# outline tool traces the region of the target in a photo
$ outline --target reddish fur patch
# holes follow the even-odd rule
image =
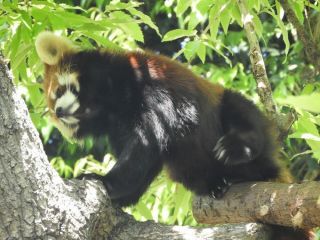
[[[129,61],[131,65],[134,69],[139,69],[140,66],[138,61],[136,57],[133,55],[129,55]]]
[[[138,59],[135,57],[137,56],[131,55],[128,56],[129,60],[129,61],[134,71],[137,78],[140,79],[143,77],[142,71],[140,69],[140,65]]]
[[[45,64],[45,72],[43,86],[44,91],[46,99],[47,104],[50,111],[49,110],[50,115],[54,121],[58,121],[58,120],[54,113],[53,115],[53,110],[55,103],[56,100],[55,100],[50,97],[50,93],[54,91],[57,87],[58,85],[58,81],[56,75],[56,74],[58,71],[58,67],[55,65],[49,65]]]
[[[150,77],[153,79],[161,79],[165,78],[165,72],[164,74],[166,67],[167,69],[166,65],[162,64],[162,66],[157,66],[156,61],[153,59],[148,59],[147,62],[148,69]]]

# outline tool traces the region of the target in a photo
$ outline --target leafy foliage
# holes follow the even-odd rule
[[[41,88],[42,66],[35,51],[34,40],[40,31],[49,30],[68,37],[83,48],[102,47],[112,49],[123,48],[128,50],[144,47],[172,56],[181,61],[187,60],[194,71],[211,81],[242,92],[258,103],[259,99],[255,89],[255,83],[251,70],[248,53],[248,46],[245,35],[242,29],[245,18],[240,13],[236,0],[166,0],[138,2],[134,1],[105,0],[57,1],[36,1],[0,0],[0,48],[9,60],[17,88],[27,103],[30,110],[31,118],[41,134],[50,160],[61,176],[68,178],[77,176],[82,170],[104,174],[110,169],[114,160],[110,152],[106,139],[87,139],[82,146],[66,142],[52,125],[47,116],[43,116],[46,108]],[[278,0],[246,0],[246,6],[250,14],[246,16],[253,20],[255,31],[259,38],[266,64],[270,81],[274,90],[274,97],[278,103],[279,111],[286,112],[290,107],[297,111],[297,119],[289,136],[285,141],[284,156],[292,160],[291,165],[300,179],[307,178],[314,179],[319,178],[319,168],[317,163],[320,159],[320,110],[319,77],[311,63],[306,60],[302,45],[297,39],[297,34],[292,25],[287,22],[284,11]],[[179,185],[171,182],[163,172],[152,185],[137,205],[126,210],[140,220],[153,219],[160,222],[196,225],[190,209],[192,194]],[[304,24],[315,40],[319,40],[314,19],[318,19],[320,7],[318,1],[291,0],[291,5],[300,22]],[[102,163],[95,159],[103,159]]]

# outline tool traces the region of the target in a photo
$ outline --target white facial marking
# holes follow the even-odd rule
[[[56,99],[56,95],[52,90],[50,93],[50,97],[53,101],[54,100]]]
[[[55,112],[57,108],[61,107],[62,109],[66,109],[70,107],[71,105],[78,101],[76,97],[72,92],[67,90],[61,97],[57,99],[55,106]]]
[[[56,122],[56,125],[62,134],[67,138],[69,138],[69,139],[73,137],[74,133],[78,131],[79,127],[80,126],[76,126],[72,128],[68,127],[64,124],[60,122]]]
[[[62,121],[70,125],[76,124],[80,121],[76,118],[71,116],[66,117],[60,118]]]
[[[62,86],[73,84],[74,84],[77,91],[79,92],[80,90],[80,86],[78,80],[77,81],[78,74],[74,72],[73,73],[67,72],[63,72],[65,73],[56,74],[59,84]]]
[[[77,100],[76,103],[75,101],[69,110],[70,114],[72,114],[76,112],[76,111],[80,106],[79,102]]]

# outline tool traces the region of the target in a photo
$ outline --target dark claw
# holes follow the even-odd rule
[[[229,189],[232,184],[232,183],[228,181],[224,178],[221,179],[223,180],[216,185],[214,186],[213,187],[210,194],[212,198],[217,199],[221,199],[224,195]]]

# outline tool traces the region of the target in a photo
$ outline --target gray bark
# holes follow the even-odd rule
[[[271,224],[298,228],[309,229],[320,226],[320,182],[309,182],[298,184],[292,184],[269,182],[243,183],[232,186],[223,199],[218,200],[208,197],[204,198],[196,197],[193,203],[193,213],[198,222],[209,224],[217,224],[247,222],[261,222]]]
[[[114,240],[151,239],[191,239],[196,240],[217,239],[241,239],[245,240],[258,239],[268,239],[269,227],[259,224],[249,224],[229,225],[211,228],[199,228],[175,226],[167,226],[150,221],[142,223],[138,222],[118,208],[112,206],[106,192],[101,183],[93,181],[64,180],[59,177],[56,171],[52,169],[48,161],[38,134],[32,123],[26,106],[22,99],[16,91],[12,83],[12,77],[0,55],[0,191],[1,195],[0,202],[0,239],[80,239],[109,239]]]
[[[250,49],[250,53],[249,54],[252,67],[252,71],[256,81],[257,85],[257,90],[260,98],[268,114],[269,114],[275,118],[276,116],[276,107],[273,100],[271,87],[269,82],[263,57],[261,51],[258,39],[256,35],[252,18],[247,8],[245,0],[237,0],[238,6],[242,17],[242,21],[244,25],[244,29],[247,37]]]
[[[257,84],[257,91],[261,101],[263,104],[267,113],[276,123],[279,130],[279,135],[278,137],[280,141],[284,139],[287,135],[292,125],[296,119],[295,120],[294,110],[286,114],[278,114],[276,108],[273,98],[272,94],[272,90],[268,78],[264,61],[260,47],[258,39],[256,35],[253,21],[252,16],[247,8],[245,0],[237,0],[238,6],[242,17],[243,25],[246,35],[250,49],[249,55],[253,73],[255,80]]]
[[[101,185],[81,181],[63,181],[50,166],[38,134],[31,121],[25,104],[14,88],[11,76],[1,60],[0,69],[0,171],[1,175],[0,188],[1,195],[0,202],[0,239],[91,239],[93,230],[97,225],[104,225],[106,233],[118,221],[113,217],[117,211],[111,207],[107,200],[106,193]]]
[[[299,21],[296,15],[291,7],[290,2],[287,0],[280,0],[280,2],[286,14],[288,20],[294,27],[297,31],[298,38],[300,39],[304,47],[304,50],[306,54],[307,60],[315,66],[317,76],[320,72],[320,57],[319,50],[317,44],[317,43],[313,37],[311,32],[308,32],[306,28]],[[304,20],[309,22],[309,19]]]

